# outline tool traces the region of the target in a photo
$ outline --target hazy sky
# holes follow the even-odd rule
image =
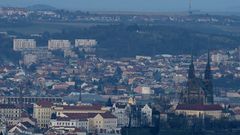
[[[186,11],[188,8],[188,1],[190,0],[0,0],[0,5],[5,6],[27,6],[35,4],[46,4],[59,8],[69,9],[80,10],[111,11]],[[192,9],[194,10],[209,11],[227,11],[231,12],[232,11],[240,11],[240,0],[192,0]]]

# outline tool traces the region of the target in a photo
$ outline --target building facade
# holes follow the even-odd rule
[[[33,119],[34,117],[37,121],[38,126],[41,128],[48,128],[50,121],[51,115],[52,117],[53,109],[53,104],[47,101],[41,101],[39,102],[35,104],[34,103],[33,110]]]
[[[204,117],[202,118],[209,117],[219,119],[222,117],[222,112],[223,108],[219,105],[178,105],[176,109],[176,114],[183,114],[187,116],[189,116]]]
[[[210,56],[208,52],[208,60],[205,71],[204,78],[204,79],[199,78],[195,76],[195,70],[192,58],[191,63],[189,67],[188,74],[187,89],[182,92],[181,99],[181,104],[202,104],[200,105],[207,104],[212,104],[214,103],[213,94],[213,89],[212,78],[210,62]]]
[[[118,127],[125,127],[129,125],[129,120],[130,106],[126,104],[116,103],[114,104],[113,105],[112,110],[112,114],[117,117],[118,123]]]
[[[70,41],[68,40],[49,40],[48,43],[48,49],[51,50],[57,50],[61,49],[62,50],[69,49],[71,45]]]
[[[143,126],[151,126],[152,124],[152,110],[147,103],[142,109],[141,107],[141,121]]]
[[[36,47],[36,41],[33,39],[14,39],[13,42],[13,50],[16,51],[22,51],[26,50],[35,49]]]
[[[20,117],[21,119],[22,110],[20,106],[21,105],[7,104],[0,104],[0,116],[1,120],[4,120],[2,121],[7,122],[7,125],[14,125],[19,122]]]

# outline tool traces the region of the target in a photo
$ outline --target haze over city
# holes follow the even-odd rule
[[[189,2],[189,0],[0,0],[0,5],[3,6],[19,6],[24,7],[36,4],[45,4],[50,5],[57,8],[61,8],[73,10],[78,10],[101,11],[136,11],[161,12],[159,11],[169,12],[184,11],[188,10]],[[193,10],[197,10],[211,12],[239,12],[240,10],[240,1],[238,0],[192,0],[192,6]]]
[[[0,135],[120,135],[240,135],[240,20],[240,0],[0,0]]]

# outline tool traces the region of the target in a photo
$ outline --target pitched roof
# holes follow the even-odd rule
[[[53,103],[52,103],[48,101],[43,101],[45,100],[37,102],[37,105],[43,107],[49,108],[53,106]]]
[[[176,109],[177,110],[189,110],[204,111],[212,111],[219,110],[223,110],[223,108],[219,105],[178,105]]]
[[[63,106],[63,109],[66,110],[101,110],[101,106],[93,105],[92,106],[88,105],[83,105],[81,106]]]
[[[68,116],[66,117],[57,117],[57,120],[62,121],[68,121],[72,119],[83,120],[83,121],[87,121],[88,118],[93,118],[99,114],[100,115],[104,118],[117,118],[109,112],[105,112],[107,113],[65,113],[64,115]]]
[[[105,113],[101,113],[100,115],[104,118],[115,118],[117,117],[112,114],[108,112]]]
[[[63,115],[65,115],[68,117],[57,117],[57,120],[63,121],[67,121],[72,119],[85,120],[85,121],[89,118],[91,118],[95,116],[97,114],[93,113],[67,113]]]
[[[34,125],[33,125],[26,121],[27,122],[21,122],[21,125],[22,123],[25,127],[30,128],[34,128]]]
[[[20,106],[19,105],[11,104],[0,104],[0,108],[7,109],[20,109]]]

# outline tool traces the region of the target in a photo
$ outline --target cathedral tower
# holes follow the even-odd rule
[[[208,60],[205,71],[204,78],[206,93],[206,100],[207,104],[212,104],[214,103],[213,94],[213,86],[212,79],[213,79],[211,71],[210,55],[210,53],[208,50]]]

